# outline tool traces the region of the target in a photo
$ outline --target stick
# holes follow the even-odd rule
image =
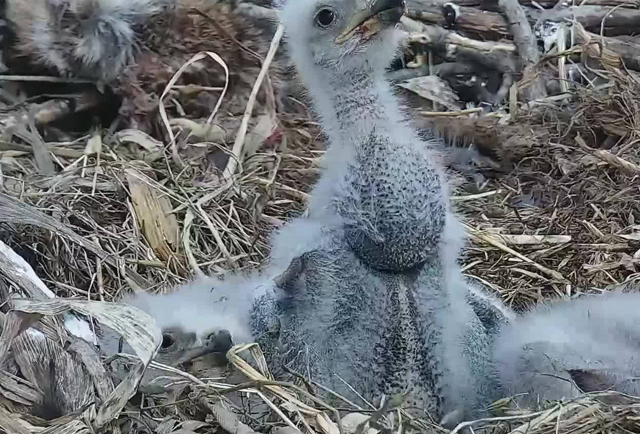
[[[574,30],[577,43],[583,46],[584,51],[588,56],[600,61],[605,68],[610,67],[621,69],[628,68],[640,71],[640,44],[621,40],[616,38],[600,36],[589,32],[579,23],[574,23]]]
[[[229,158],[226,168],[223,171],[223,175],[227,178],[232,178],[238,163],[240,161],[249,121],[251,117],[258,92],[265,77],[279,45],[284,32],[283,24],[279,24],[271,42],[270,47],[258,76],[255,82],[248,100],[238,133],[236,137],[232,151],[233,157]]]
[[[560,273],[554,270],[552,270],[538,263],[489,236],[487,236],[466,225],[464,225],[466,229],[471,235],[473,237],[483,241],[530,264],[542,272],[559,281],[563,282],[567,282],[567,279]]]
[[[433,2],[423,0],[419,2],[419,8],[413,9],[409,9],[406,15],[408,17],[425,23],[467,31],[485,35],[505,37],[510,35],[507,21],[498,13],[484,11],[468,7],[458,7],[452,8],[453,14],[444,15],[442,5],[437,1]]]
[[[537,42],[534,36],[530,25],[523,9],[516,0],[499,0],[498,3],[509,23],[510,31],[514,38],[522,64],[523,74],[523,78],[531,77],[536,74],[535,69],[540,60],[540,54],[537,46]],[[532,79],[530,86],[523,88],[526,100],[535,100],[546,96],[546,89],[540,76]]]
[[[611,7],[595,6],[582,6],[572,6],[562,9],[553,9],[537,14],[532,13],[531,17],[542,21],[561,22],[569,20],[574,20],[578,22],[588,29],[599,32],[602,23],[606,18],[605,29],[617,29],[616,32],[633,33],[640,27],[640,10],[626,9],[613,11]]]

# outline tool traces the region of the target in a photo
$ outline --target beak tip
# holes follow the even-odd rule
[[[338,35],[334,40],[335,43],[340,45],[353,35],[356,30],[364,23],[372,18],[377,17],[379,22],[384,22],[384,25],[393,26],[399,22],[402,16],[406,13],[407,7],[406,0],[375,0],[370,7],[362,9],[356,12],[349,23],[345,28],[343,32]]]

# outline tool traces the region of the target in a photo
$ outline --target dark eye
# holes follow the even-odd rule
[[[331,9],[325,8],[317,12],[315,18],[316,23],[321,27],[325,28],[329,26],[334,22],[335,18],[335,13]]]
[[[165,349],[173,345],[174,343],[174,338],[167,334],[163,334],[163,338],[161,346],[161,348]]]

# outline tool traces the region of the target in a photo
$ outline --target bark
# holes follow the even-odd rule
[[[526,100],[533,100],[542,98],[546,96],[546,89],[541,77],[534,77],[537,73],[535,70],[540,60],[540,53],[537,45],[537,41],[534,35],[524,10],[517,0],[499,0],[499,5],[508,21],[522,64],[523,78],[532,78],[529,86],[525,88],[523,92]]]
[[[437,0],[420,0],[414,3],[415,8],[409,9],[407,16],[413,19],[429,24],[441,26],[446,28],[479,34],[494,39],[510,36],[507,22],[499,13],[483,11],[472,7],[466,7],[462,6],[458,8],[458,12],[453,19],[446,17],[443,11],[443,6],[447,3]]]
[[[557,8],[539,13],[531,14],[532,18],[536,18],[543,21],[560,22],[564,22],[568,20],[574,20],[578,22],[588,30],[599,33],[604,19],[604,29],[611,34],[629,34],[636,33],[640,27],[640,10],[620,8],[614,9],[607,6],[584,6],[571,6],[564,8]]]
[[[506,96],[517,69],[517,61],[515,56],[516,48],[513,44],[506,42],[479,41],[461,36],[454,32],[439,27],[426,25],[404,16],[401,22],[411,31],[418,34],[414,37],[416,42],[420,43],[429,48],[448,62],[454,62],[479,72],[483,69],[495,70],[502,73],[502,83],[497,93],[489,99],[481,98],[493,104],[500,103]],[[443,72],[456,71],[452,66],[442,66]]]
[[[575,26],[576,43],[582,45],[587,55],[600,61],[604,67],[623,69],[628,68],[640,71],[640,43],[631,42],[611,37],[605,37],[592,33],[588,32],[580,25]]]

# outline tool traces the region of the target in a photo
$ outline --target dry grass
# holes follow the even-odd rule
[[[476,276],[499,292],[505,300],[518,308],[546,298],[572,296],[580,292],[601,291],[634,283],[638,280],[637,265],[640,245],[636,220],[640,214],[639,153],[637,145],[640,124],[636,113],[640,88],[633,78],[626,80],[615,79],[602,89],[584,89],[577,92],[575,99],[559,104],[537,105],[527,116],[516,121],[521,129],[538,129],[543,126],[545,132],[538,140],[530,134],[521,144],[513,169],[508,175],[489,180],[481,189],[485,196],[471,200],[457,201],[458,207],[468,223],[475,245],[469,249],[466,261],[469,273]],[[487,246],[487,241],[479,242],[482,236],[501,245]],[[477,193],[477,186],[468,185],[462,188]],[[509,253],[502,245],[518,252],[520,256]],[[612,136],[616,138],[603,146],[604,139]],[[505,152],[512,151],[513,143]]]
[[[65,101],[31,102],[27,100],[3,109],[0,149],[0,240],[29,263],[24,265],[4,247],[0,253],[1,286],[5,294],[20,292],[45,303],[8,303],[17,310],[3,315],[0,357],[4,371],[0,378],[0,427],[8,432],[89,432],[88,425],[104,432],[214,432],[219,425],[229,432],[292,428],[329,434],[363,432],[354,426],[367,419],[371,429],[393,432],[410,428],[428,432],[442,431],[430,421],[414,420],[397,408],[399,401],[390,398],[381,411],[359,408],[349,403],[336,410],[301,387],[272,381],[258,347],[235,348],[229,355],[233,366],[250,380],[234,388],[222,377],[190,374],[151,362],[150,368],[160,373],[166,384],[159,389],[147,388],[133,396],[144,371],[138,361],[121,387],[108,380],[101,361],[75,347],[71,350],[57,343],[72,338],[52,315],[71,308],[91,315],[97,322],[145,321],[124,311],[106,316],[97,302],[118,300],[124,291],[164,291],[197,273],[214,274],[261,264],[268,257],[268,233],[285,221],[304,212],[308,192],[317,177],[324,142],[302,103],[291,104],[300,110],[241,119],[216,112],[211,131],[203,120],[171,119],[175,143],[169,147],[139,131],[85,128],[79,133],[60,130],[47,119],[62,117],[69,111]],[[542,102],[503,127],[513,140],[496,143],[515,160],[513,170],[479,185],[469,182],[457,187],[454,203],[467,225],[471,240],[464,259],[466,272],[497,292],[516,309],[547,298],[571,296],[583,291],[602,291],[637,281],[640,258],[640,182],[640,126],[638,77],[611,74],[607,87],[583,89],[561,102]],[[537,413],[500,409],[488,425],[497,432],[560,433],[639,432],[640,400],[628,398],[613,405],[601,396],[586,396]],[[62,419],[46,420],[32,415],[32,405],[42,400],[46,382],[22,372],[44,347],[41,339],[22,330],[33,324],[49,338],[49,353],[86,373],[65,381],[92,389],[95,405],[83,406]],[[138,354],[146,364],[160,337],[152,331],[124,332],[131,339],[139,339]],[[219,128],[235,131],[247,127],[245,139],[227,144]],[[11,343],[29,350],[20,362],[8,350]],[[230,158],[237,158],[238,170],[233,178],[224,173]],[[260,370],[250,367],[239,354],[250,353]],[[249,409],[256,401],[267,407],[261,414]],[[339,424],[334,416],[339,410],[350,414]],[[39,360],[41,372],[50,372],[48,362]],[[617,137],[608,147],[600,145],[606,137]],[[60,300],[49,301],[48,287]]]

